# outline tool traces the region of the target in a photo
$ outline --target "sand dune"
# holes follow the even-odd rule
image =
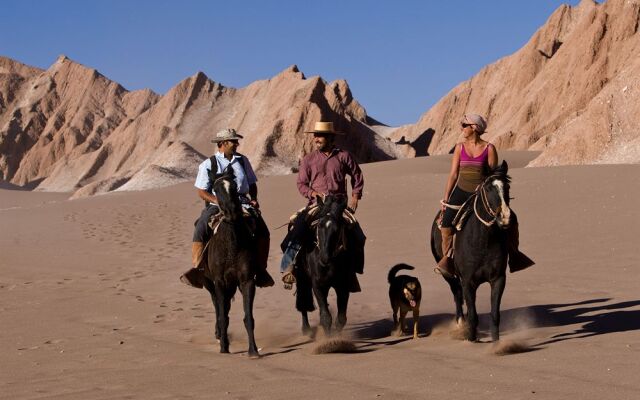
[[[443,189],[448,156],[365,164],[366,188],[358,215],[369,238],[362,293],[351,296],[345,339],[356,344],[356,353],[313,355],[318,345],[299,334],[300,321],[291,293],[279,287],[258,290],[255,310],[257,342],[263,357],[256,361],[248,360],[240,302],[232,303],[231,355],[220,355],[213,339],[213,308],[206,292],[181,286],[176,277],[188,266],[191,228],[201,206],[190,183],[140,192],[120,192],[68,201],[62,194],[0,190],[0,325],[1,347],[0,392],[4,398],[112,399],[117,398],[367,398],[537,398],[634,399],[640,391],[636,375],[640,344],[640,311],[637,243],[640,227],[636,205],[640,200],[639,165],[523,168],[536,154],[511,153],[504,155],[511,165],[513,206],[521,220],[522,249],[538,262],[534,268],[508,276],[502,315],[503,340],[499,348],[487,342],[488,286],[480,288],[481,343],[462,342],[452,338],[453,301],[445,283],[432,272],[433,259],[426,249],[427,231]],[[387,337],[392,326],[386,279],[388,268],[398,262],[413,264],[424,290],[420,339]],[[280,254],[277,245],[285,231],[276,230],[303,201],[296,193],[293,176],[277,176],[260,179],[261,203],[273,237],[270,270],[276,272]],[[495,354],[519,349],[528,352],[499,356]],[[318,324],[317,312],[311,318],[313,326]]]

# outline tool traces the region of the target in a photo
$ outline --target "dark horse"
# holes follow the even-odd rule
[[[509,204],[510,179],[507,174],[508,166],[504,160],[501,165],[493,170],[462,207],[454,220],[456,227],[454,261],[456,277],[451,278],[445,277],[452,291],[456,307],[456,320],[459,324],[463,319],[462,304],[466,302],[468,329],[466,336],[467,340],[476,341],[478,320],[476,308],[476,290],[481,283],[488,282],[491,286],[491,334],[493,342],[499,340],[500,308],[501,299],[505,288],[508,256],[507,231],[514,215],[511,211]],[[437,225],[438,215],[431,226],[431,249],[436,262],[442,258],[440,230]]]
[[[243,215],[232,168],[228,168],[215,180],[213,185],[223,217],[208,244],[208,252],[207,265],[205,271],[205,287],[210,292],[216,314],[216,321],[215,334],[220,343],[220,353],[229,353],[228,325],[229,319],[230,303],[238,288],[242,294],[245,317],[244,322],[247,331],[249,342],[248,352],[250,357],[259,357],[254,335],[253,305],[256,291],[255,278],[257,268],[257,243]]]
[[[332,318],[327,301],[329,289],[333,288],[336,292],[338,313],[335,328],[339,333],[345,325],[347,320],[346,314],[349,297],[349,283],[355,273],[350,263],[352,259],[351,248],[347,244],[347,223],[344,219],[343,214],[346,207],[346,199],[327,196],[324,201],[318,197],[319,210],[315,216],[310,233],[302,248],[302,265],[298,268],[296,282],[296,309],[302,313],[302,332],[308,335],[311,331],[307,313],[314,310],[313,295],[318,303],[320,314],[320,322],[326,335],[331,334]]]

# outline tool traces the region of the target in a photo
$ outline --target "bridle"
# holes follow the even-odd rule
[[[315,237],[314,244],[317,249],[321,251],[320,246],[319,231],[318,226],[323,219],[324,221],[327,217],[329,218],[337,223],[340,217],[335,217],[328,213],[322,217],[318,218],[311,222],[310,226],[315,229]],[[341,224],[339,235],[339,245],[335,251],[333,257],[341,251],[345,249],[344,240],[345,230],[345,226]]]
[[[490,203],[489,205],[488,197],[485,186],[490,179],[499,176],[494,174],[487,177],[483,182],[476,190],[473,205],[474,212],[479,221],[483,223],[485,226],[489,227],[496,223],[498,215],[498,211],[491,208]],[[486,213],[493,217],[488,221],[484,220],[478,213],[478,198],[481,198],[482,207]]]

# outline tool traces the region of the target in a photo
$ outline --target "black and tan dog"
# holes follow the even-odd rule
[[[409,311],[413,311],[413,339],[418,338],[419,309],[421,300],[421,286],[419,280],[413,276],[403,275],[396,276],[397,272],[401,270],[413,270],[415,267],[405,264],[398,264],[391,268],[388,274],[388,281],[390,285],[389,292],[389,296],[393,314],[394,326],[392,334],[402,335],[405,325],[405,316]]]

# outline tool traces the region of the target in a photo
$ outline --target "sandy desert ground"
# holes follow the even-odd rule
[[[67,194],[0,190],[0,397],[10,399],[174,399],[211,398],[215,399],[348,398],[636,399],[639,395],[640,347],[640,258],[638,248],[640,229],[640,165],[522,168],[534,155],[516,152],[503,154],[511,164],[513,207],[520,215],[522,250],[538,262],[532,269],[509,275],[502,306],[502,347],[511,343],[526,345],[529,352],[499,356],[487,337],[488,285],[480,288],[481,343],[460,342],[450,336],[453,302],[445,282],[432,272],[433,260],[427,249],[427,231],[442,193],[449,157],[439,156],[364,165],[365,195],[357,214],[368,237],[366,270],[361,282],[364,291],[351,297],[345,335],[356,343],[358,353],[312,355],[321,337],[314,342],[301,335],[292,293],[278,286],[258,291],[255,310],[257,340],[263,358],[248,360],[240,302],[232,303],[231,355],[220,355],[213,337],[214,311],[206,291],[184,287],[176,278],[189,265],[192,224],[202,206],[190,183],[150,191],[117,193],[70,201]],[[386,271],[398,261],[415,265],[424,290],[420,339],[389,337],[391,314],[387,296]],[[294,176],[268,177],[260,181],[261,201],[266,221],[272,229],[271,271],[276,275],[284,229],[274,230],[304,203],[295,190]]]

